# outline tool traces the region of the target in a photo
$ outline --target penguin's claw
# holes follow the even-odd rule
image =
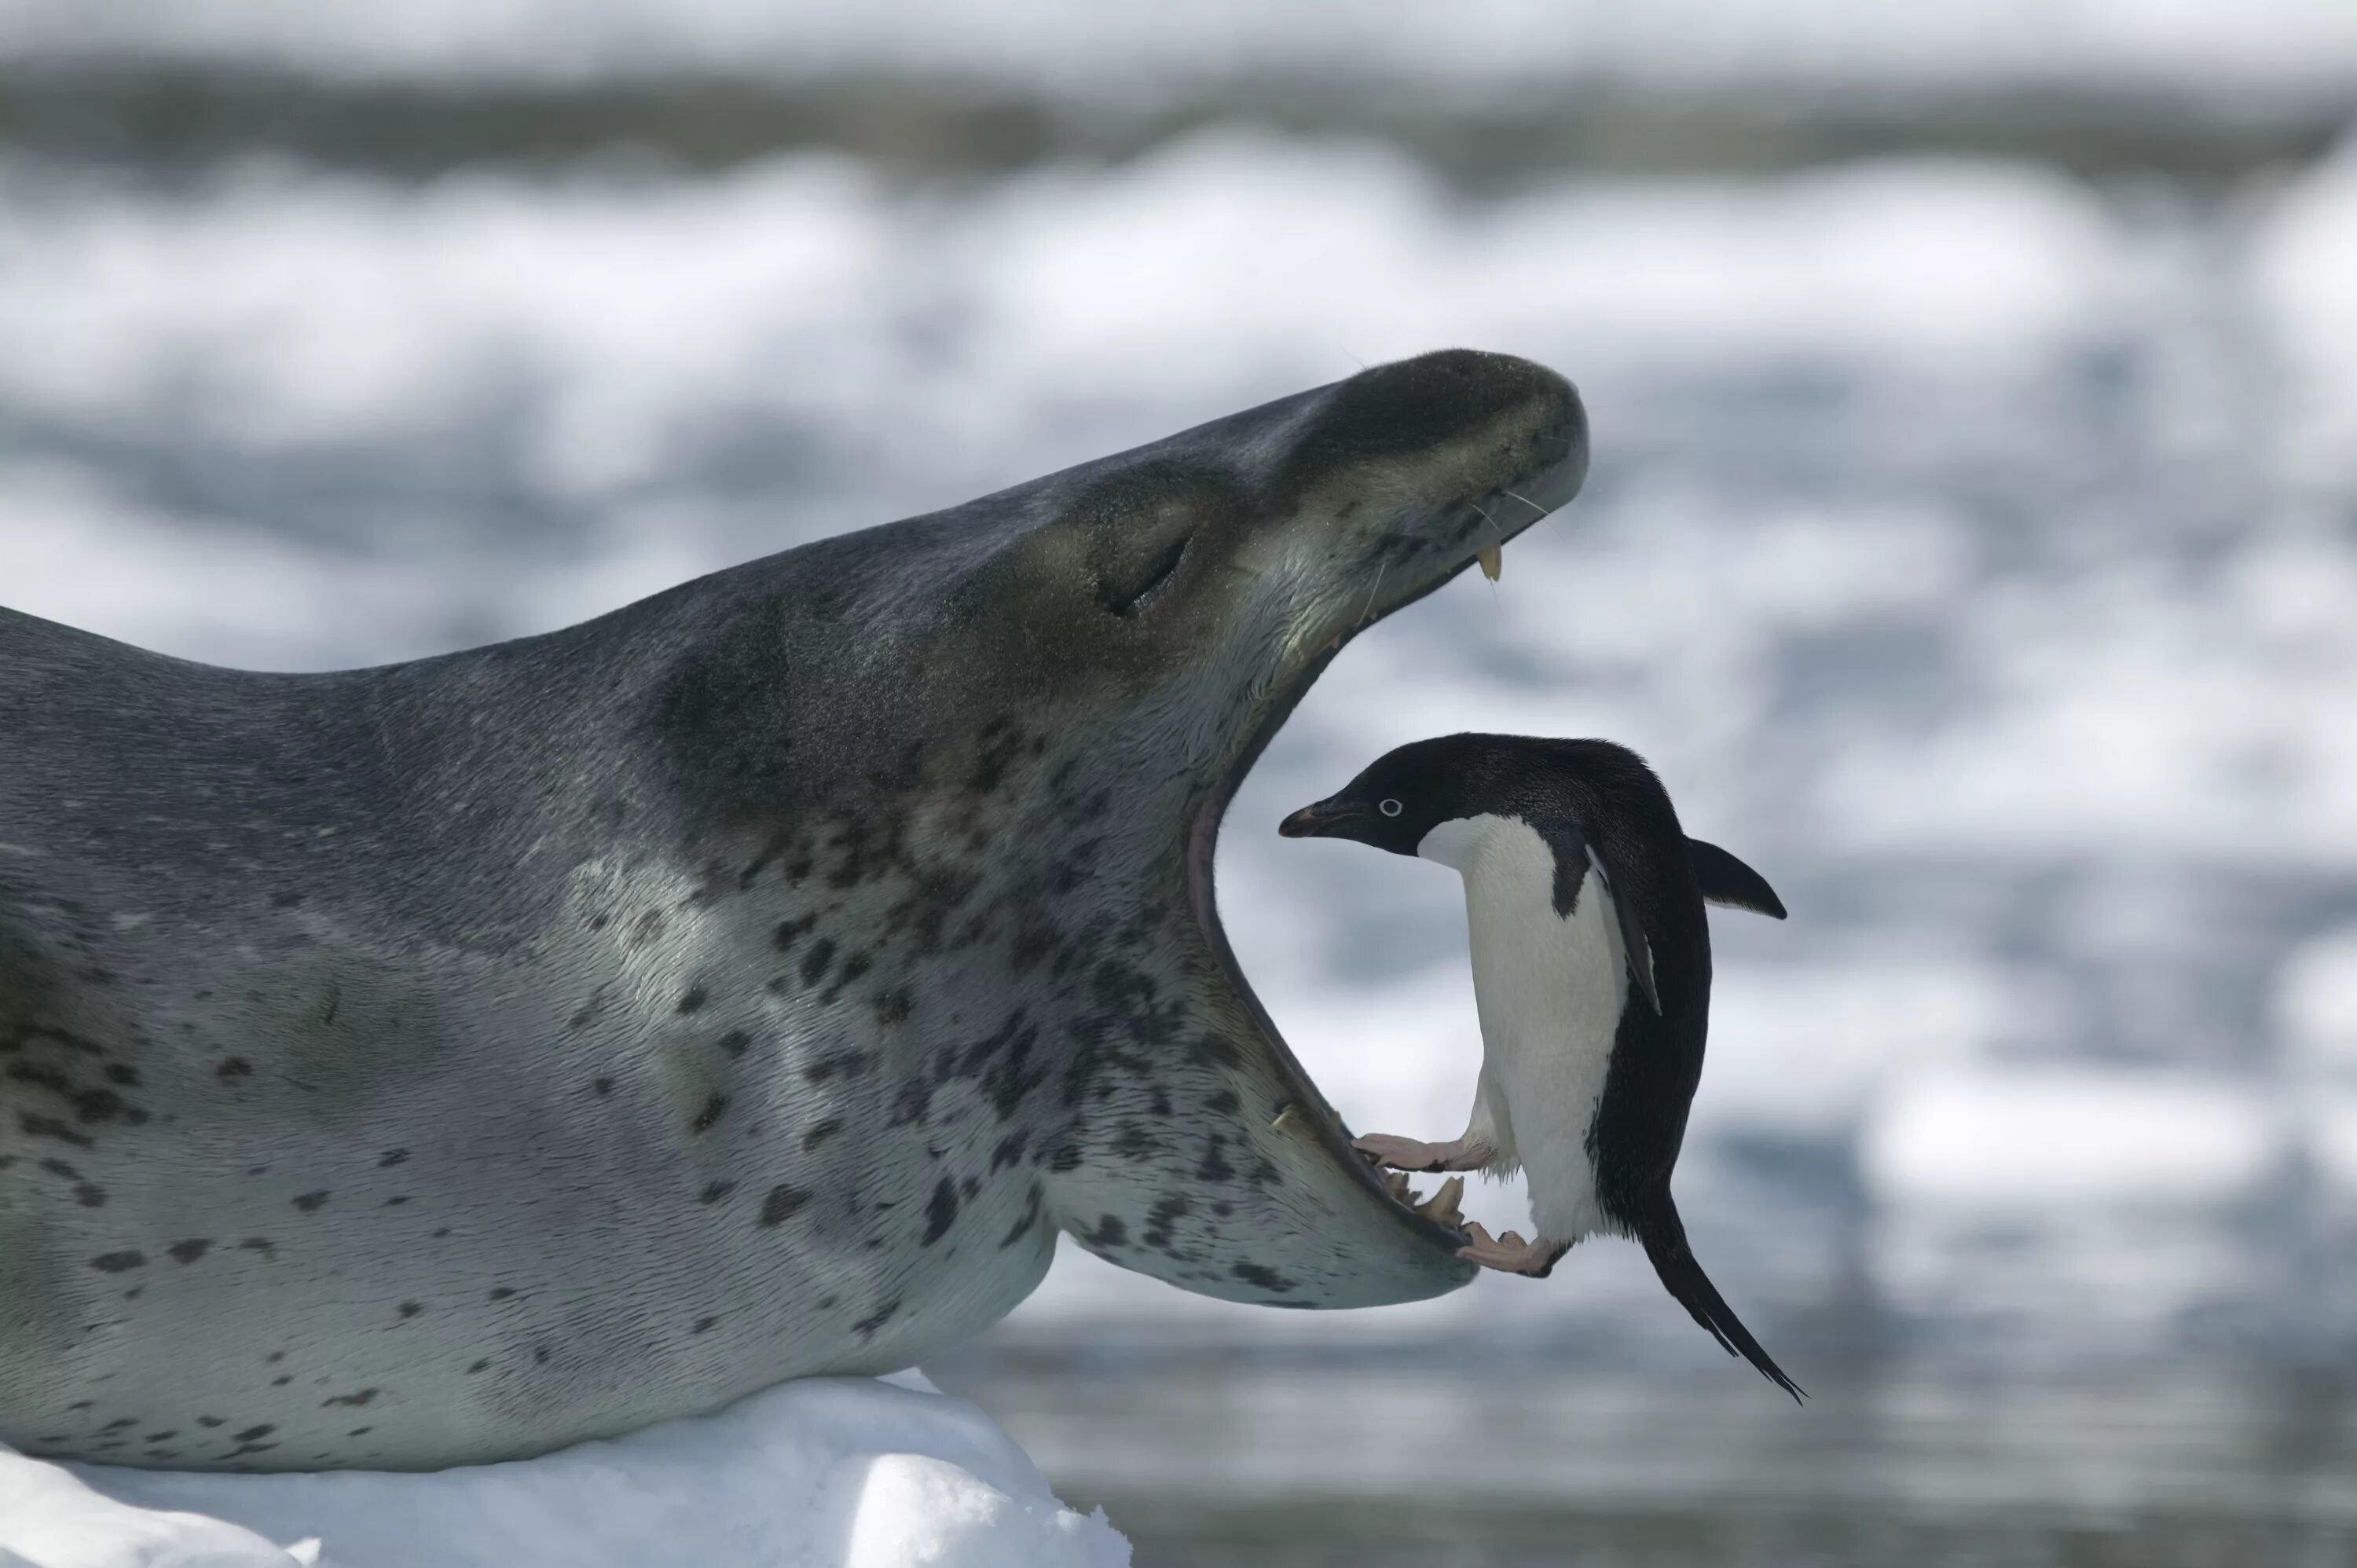
[[[1525,1241],[1512,1230],[1493,1240],[1479,1223],[1469,1222],[1461,1228],[1473,1241],[1457,1251],[1457,1256],[1490,1269],[1537,1278],[1545,1278],[1568,1247],[1549,1245],[1542,1240]]]
[[[1372,1134],[1354,1139],[1351,1146],[1378,1165],[1394,1170],[1435,1173],[1481,1169],[1491,1159],[1491,1150],[1480,1145],[1469,1145],[1462,1138],[1441,1145],[1394,1135]]]

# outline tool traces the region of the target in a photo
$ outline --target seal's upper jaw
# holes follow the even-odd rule
[[[1255,1028],[1266,1069],[1291,1099],[1266,1135],[1290,1142],[1295,1170],[1340,1177],[1340,1185],[1385,1211],[1414,1248],[1388,1277],[1365,1279],[1352,1298],[1301,1305],[1367,1305],[1424,1297],[1461,1286],[1476,1271],[1457,1258],[1454,1204],[1438,1197],[1419,1212],[1401,1181],[1388,1180],[1351,1147],[1349,1132],[1292,1055],[1239,967],[1217,914],[1212,866],[1219,823],[1238,783],[1329,661],[1357,631],[1439,586],[1472,563],[1482,548],[1501,544],[1577,493],[1587,470],[1587,425],[1576,391],[1557,373],[1513,357],[1452,350],[1375,369],[1312,395],[1295,429],[1277,481],[1327,524],[1334,547],[1310,553],[1318,567],[1306,585],[1308,622],[1234,734],[1233,747],[1208,793],[1192,803],[1184,852],[1189,903],[1207,944]]]

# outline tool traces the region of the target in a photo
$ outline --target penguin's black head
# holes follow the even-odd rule
[[[1482,743],[1494,737],[1463,735],[1418,741],[1397,748],[1377,759],[1340,792],[1294,812],[1280,824],[1279,832],[1287,837],[1322,836],[1351,839],[1405,856],[1415,856],[1420,843],[1439,823],[1495,810],[1496,759]]]

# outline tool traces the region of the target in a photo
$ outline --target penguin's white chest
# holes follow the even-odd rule
[[[1486,815],[1441,823],[1419,844],[1418,854],[1460,871],[1465,886],[1477,1006],[1484,1042],[1483,1092],[1502,1098],[1491,1118],[1510,1145],[1499,1151],[1526,1171],[1534,1223],[1543,1240],[1565,1244],[1609,1227],[1598,1207],[1587,1139],[1601,1099],[1628,986],[1625,950],[1611,898],[1602,878],[1585,866],[1574,910],[1566,918],[1555,909],[1555,862],[1547,842],[1520,820]]]

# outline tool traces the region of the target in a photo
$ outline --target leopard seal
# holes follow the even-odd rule
[[[1036,1286],[1061,1234],[1116,1264],[1232,1301],[1329,1309],[1422,1299],[1465,1283],[1459,1237],[1387,1192],[1252,995],[1215,916],[1211,850],[1232,787],[1340,645],[1575,494],[1587,467],[1586,414],[1566,380],[1520,359],[1451,349],[1384,366],[945,510],[825,540],[693,581],[569,629],[382,668],[297,675],[207,667],[0,611],[0,1440],[31,1455],[183,1469],[419,1468],[517,1457],[713,1408],[789,1376],[900,1368],[998,1319]]]

